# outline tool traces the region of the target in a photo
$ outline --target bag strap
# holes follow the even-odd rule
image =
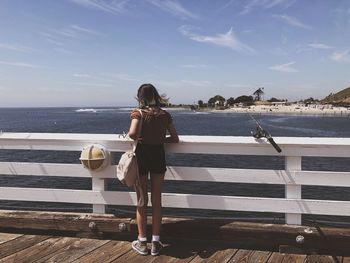
[[[134,186],[135,192],[138,192],[139,198],[137,201],[137,206],[140,207],[144,206],[145,202],[144,193],[141,183],[141,181],[139,171],[137,171],[137,175],[136,180]],[[141,137],[142,130],[143,118],[142,110],[138,109],[139,113],[140,113],[141,117],[138,129],[137,136],[136,140],[134,141],[133,148],[133,152],[135,153],[138,142],[138,138]]]
[[[133,152],[135,153],[138,142],[138,138],[141,137],[142,130],[143,120],[143,115],[142,110],[138,109],[137,109],[139,112],[141,116],[139,126],[138,125],[137,137],[133,144]]]
[[[139,112],[141,116],[140,121],[140,123],[138,129],[138,135],[137,133],[138,138],[141,137],[142,128],[143,120],[143,114],[141,109],[138,109]]]

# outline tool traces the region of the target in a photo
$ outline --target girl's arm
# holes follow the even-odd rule
[[[165,140],[166,143],[177,143],[179,142],[179,138],[175,127],[173,123],[170,123],[168,129],[170,136],[167,136]]]
[[[134,140],[136,140],[138,135],[138,128],[140,121],[139,119],[133,119],[132,118],[131,123],[129,130],[129,134],[128,132],[129,137],[133,139]]]

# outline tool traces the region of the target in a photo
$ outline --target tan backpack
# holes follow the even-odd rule
[[[117,178],[124,184],[129,187],[134,187],[136,192],[139,192],[140,200],[138,200],[138,206],[144,206],[144,198],[141,184],[140,183],[140,179],[137,160],[136,153],[135,153],[138,141],[138,139],[141,135],[143,119],[142,121],[142,112],[143,111],[139,110],[141,117],[140,123],[138,129],[137,138],[133,143],[133,147],[132,150],[126,151],[121,157],[118,164],[117,169]]]

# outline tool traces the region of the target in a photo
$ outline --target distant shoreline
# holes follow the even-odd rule
[[[219,113],[240,113],[263,114],[273,114],[294,115],[308,115],[331,116],[345,116],[350,117],[350,108],[340,107],[318,106],[320,105],[302,106],[295,105],[285,106],[279,106],[253,105],[255,106],[243,107],[235,107],[221,110],[219,109],[212,109],[208,112]]]
[[[242,107],[233,107],[224,109],[206,108],[202,108],[191,110],[197,112],[220,113],[247,113],[254,114],[289,115],[306,115],[329,116],[341,116],[350,117],[350,108],[329,106],[330,105],[316,105],[302,106],[295,104],[291,105],[280,105],[276,106],[268,105],[257,105]],[[184,110],[191,111],[190,107],[164,107],[168,111],[179,111]]]

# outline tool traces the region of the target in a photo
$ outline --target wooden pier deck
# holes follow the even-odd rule
[[[198,220],[186,218],[163,218],[161,235],[165,245],[159,256],[141,256],[131,249],[131,242],[137,235],[135,220],[131,218],[120,218],[110,214],[101,215],[95,214],[0,210],[0,262],[96,262],[100,263],[109,262],[250,262],[286,262],[323,262],[350,263],[350,229],[300,226],[281,225],[243,222],[238,222],[230,220]],[[305,242],[301,245],[295,244],[295,237],[301,234],[305,237]]]
[[[126,262],[130,263],[135,262],[251,262],[258,263],[303,262],[307,263],[316,262],[336,262],[343,263],[350,262],[350,257],[338,257],[323,255],[309,255],[287,254],[269,251],[263,251],[231,248],[226,246],[215,246],[208,244],[200,244],[183,242],[175,244],[165,244],[160,256],[141,256],[131,249],[131,243],[127,241],[108,240],[44,235],[36,235],[5,233],[0,233],[0,262],[82,262],[86,263],[91,262]]]

